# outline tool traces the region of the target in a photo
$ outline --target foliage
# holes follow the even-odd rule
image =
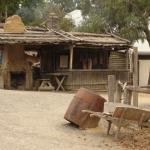
[[[8,16],[14,13],[19,7],[19,0],[10,0],[12,1],[8,0],[0,0],[0,21],[2,21],[3,22],[7,17]]]
[[[70,12],[76,8],[76,4],[74,0],[49,0],[51,4],[55,4],[59,6],[61,10],[62,8],[66,13]]]
[[[62,18],[62,20],[60,22],[60,28],[65,31],[67,32],[72,31],[75,27],[73,20],[66,18]]]
[[[68,12],[75,8],[75,5],[72,0],[63,0],[65,1],[53,0],[48,1],[42,0],[11,0],[11,3],[10,0],[0,0],[0,21],[3,22],[6,20],[4,19],[11,15],[16,14],[22,17],[23,21],[26,25],[30,25],[34,26],[43,24],[44,21],[45,23],[49,15],[49,13],[54,12],[60,19],[60,28],[66,31],[71,31],[74,26],[73,21],[69,19],[65,18],[66,12]]]
[[[96,14],[91,14],[86,18],[85,19],[81,25],[79,26],[77,30],[80,32],[88,32],[99,33],[103,33],[108,31],[106,31],[107,29],[107,23],[105,19],[105,18],[102,17]]]
[[[86,16],[82,24],[79,28],[80,31],[84,31],[87,30],[90,32],[98,32],[98,33],[102,31],[110,32],[116,34],[117,34],[132,41],[134,41],[138,39],[142,39],[146,38],[150,45],[150,32],[148,28],[150,15],[150,1],[144,0],[104,0],[106,1],[100,0],[89,0],[90,2],[90,7],[87,9],[86,5],[88,4],[86,2],[85,4],[82,11],[85,16],[86,13]]]
[[[94,32],[98,33],[109,32],[119,35],[132,41],[139,39],[147,39],[150,45],[150,32],[148,27],[150,19],[150,0],[10,0],[0,0],[0,21],[4,21],[5,17],[17,13],[22,17],[25,24],[30,25],[39,25],[46,21],[50,12],[56,13],[60,19],[60,27],[66,31],[71,31],[74,27],[73,21],[65,18],[66,13],[70,12],[76,8],[81,10],[84,20],[82,24],[77,29],[78,31],[89,32]]]
[[[35,5],[28,7],[23,7],[17,12],[22,18],[25,23],[25,24],[34,26],[39,25],[44,25],[46,22],[48,18],[50,13],[54,13],[59,17],[60,21],[60,27],[62,30],[69,31],[73,29],[74,27],[73,21],[69,19],[65,18],[64,18],[66,14],[64,11],[65,10],[61,8],[60,5],[54,4],[56,3],[48,2],[46,3],[42,3],[42,5],[36,5],[35,7]]]

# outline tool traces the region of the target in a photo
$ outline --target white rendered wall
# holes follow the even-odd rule
[[[139,84],[140,86],[144,86],[148,84],[149,73],[150,69],[150,60],[139,60]]]

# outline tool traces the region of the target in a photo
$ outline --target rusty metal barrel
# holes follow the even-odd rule
[[[83,113],[82,110],[89,110],[99,112],[103,112],[105,99],[99,95],[87,89],[83,88],[82,88],[78,90],[70,104],[68,108],[64,117],[65,119],[74,124],[78,126],[83,129],[88,128],[92,128],[97,127],[99,120],[97,117],[90,117],[88,113]]]

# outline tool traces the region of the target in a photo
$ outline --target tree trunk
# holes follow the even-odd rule
[[[7,19],[8,15],[8,9],[6,5],[5,7],[5,21]]]

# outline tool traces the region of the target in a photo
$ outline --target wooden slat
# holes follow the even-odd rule
[[[144,88],[131,86],[128,86],[125,88],[134,92],[144,93],[149,94],[150,94],[150,88]]]
[[[77,89],[81,87],[83,87],[91,89],[107,90],[107,85],[108,81],[107,80],[107,76],[110,74],[116,74],[117,80],[119,77],[119,80],[124,81],[126,81],[128,78],[128,72],[124,72],[120,71],[119,73],[119,71],[115,73],[116,72],[108,71],[109,70],[105,71],[90,71],[92,70],[86,71],[78,71],[80,70],[76,71],[75,70],[73,71],[68,71],[68,73],[69,75],[64,83],[64,85],[66,89],[70,89],[72,90]]]

